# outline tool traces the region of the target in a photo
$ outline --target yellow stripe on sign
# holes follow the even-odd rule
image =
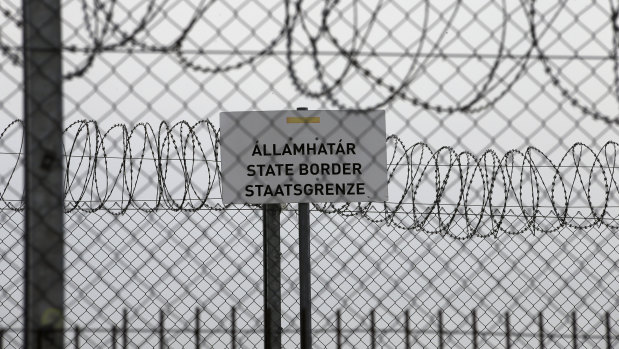
[[[288,124],[295,123],[307,124],[308,123],[320,123],[320,117],[288,117],[287,116],[286,121]]]

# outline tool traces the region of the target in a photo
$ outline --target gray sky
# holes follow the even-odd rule
[[[433,151],[444,146],[477,154],[492,148],[501,156],[509,150],[536,146],[557,164],[570,146],[580,141],[597,151],[608,141],[617,140],[617,129],[587,114],[590,110],[615,119],[617,107],[616,66],[611,56],[616,50],[609,5],[601,2],[536,2],[535,32],[547,65],[535,58],[523,59],[532,46],[528,2],[413,2],[371,1],[338,4],[328,19],[329,29],[317,42],[322,74],[328,84],[344,73],[343,83],[333,89],[333,98],[349,108],[367,108],[384,100],[390,90],[363,75],[368,69],[386,85],[404,85],[404,95],[385,105],[388,134],[397,134],[408,147],[423,140]],[[544,235],[506,236],[462,242],[338,215],[315,215],[313,249],[317,322],[333,320],[334,307],[349,307],[348,324],[366,319],[361,315],[382,304],[383,320],[400,316],[403,309],[414,307],[419,327],[433,326],[435,310],[442,307],[451,314],[448,326],[460,326],[473,306],[485,310],[481,320],[489,323],[507,308],[520,316],[514,323],[525,330],[538,310],[554,310],[553,324],[562,329],[563,316],[575,308],[592,319],[616,305],[617,250],[605,251],[615,240],[614,232],[604,228],[562,229],[551,238]],[[67,214],[67,302],[71,309],[67,322],[107,324],[108,317],[117,322],[122,305],[150,314],[170,302],[172,324],[183,326],[194,306],[205,306],[216,319],[227,316],[231,304],[240,303],[248,313],[243,319],[251,325],[261,304],[261,247],[259,211],[185,213],[163,212],[155,214],[133,211],[118,218],[106,212]],[[215,74],[186,69],[175,54],[128,51],[128,44],[96,56],[84,75],[64,82],[65,126],[79,120],[95,120],[104,133],[116,124],[131,126],[148,122],[156,131],[162,121],[169,123],[209,121],[217,128],[221,111],[337,108],[328,98],[311,98],[296,90],[290,69],[312,92],[321,90],[307,37],[318,33],[323,3],[306,1],[288,42],[285,36],[275,42],[272,52],[238,69]],[[170,45],[190,22],[196,6],[206,11],[183,40],[184,58],[201,67],[232,66],[267,47],[280,33],[286,13],[282,1],[156,1],[152,18],[135,39],[150,46]],[[0,268],[10,293],[0,303],[5,325],[18,321],[20,257],[21,214],[3,210]],[[103,13],[93,20],[93,1],[63,1],[63,33],[65,46],[91,47],[83,3],[93,31],[107,46],[120,42],[119,33],[103,32]],[[21,67],[0,53],[0,129],[22,116]],[[21,200],[22,167],[12,174],[21,138],[17,126],[0,139],[0,163],[0,184],[5,200]],[[287,211],[284,226],[284,308],[290,322],[296,314],[296,217]],[[133,32],[148,9],[147,2],[118,1],[113,18],[124,32]],[[104,141],[108,156],[108,169],[98,168],[99,177],[118,174],[122,165],[122,129],[115,127]],[[156,191],[155,164],[146,160],[136,183],[136,200],[150,200]],[[203,141],[207,161],[198,162],[192,179],[199,196],[216,160],[211,142]],[[10,18],[0,13],[0,44],[20,46],[22,33]],[[172,198],[183,195],[182,165],[172,160],[167,181]],[[346,70],[346,60],[329,38],[332,34],[346,50],[357,49],[359,66]],[[64,71],[68,74],[85,63],[85,54],[65,52]],[[68,172],[78,174],[70,192],[80,193],[87,167],[73,160]],[[407,178],[404,169],[397,171],[389,192],[396,202]],[[433,172],[419,191],[418,202],[434,200]],[[435,111],[469,103],[479,96],[472,108],[492,104],[476,113]],[[83,147],[88,139],[73,126],[65,137]],[[126,199],[122,181],[105,183],[114,186],[110,200]],[[20,12],[18,0],[2,0],[0,8],[13,15]],[[140,152],[144,137],[140,128],[131,140],[133,152]],[[446,202],[457,202],[460,188],[456,182],[445,195]],[[604,193],[599,181],[592,189],[594,205]],[[583,194],[569,201],[574,208],[589,204]],[[552,171],[540,170],[546,184],[552,182]],[[522,217],[507,216],[507,221],[522,226]],[[200,128],[199,139],[210,139],[207,127]],[[219,191],[216,180],[211,202],[218,203]],[[371,12],[377,9],[376,22],[370,25]],[[410,217],[403,213],[399,219],[410,225]],[[617,206],[615,190],[608,203]],[[146,316],[135,323],[152,323]],[[483,188],[480,176],[473,184]],[[285,52],[293,52],[290,65]]]

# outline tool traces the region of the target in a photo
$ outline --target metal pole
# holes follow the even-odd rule
[[[444,336],[443,329],[443,317],[442,310],[439,309],[438,314],[438,329],[439,345],[439,349],[443,349],[444,347],[444,341],[443,334]]]
[[[309,203],[298,203],[299,227],[299,267],[300,289],[300,345],[301,349],[312,349],[311,316],[311,265],[310,242],[310,212]],[[309,110],[305,107],[300,107],[296,110]]]
[[[164,349],[166,347],[165,342],[165,322],[164,324],[165,318],[163,309],[160,309],[159,329],[159,344],[160,349]]]
[[[509,312],[506,311],[505,316],[505,327],[506,345],[506,349],[511,349],[511,332],[510,319]]]
[[[195,348],[198,349],[200,348],[200,308],[196,306],[195,313],[194,335],[195,339]]]
[[[116,337],[117,329],[116,325],[113,325],[111,334],[112,336],[112,349],[116,349],[117,347],[117,341]]]
[[[127,349],[128,347],[128,316],[127,311],[125,308],[123,311],[123,315],[122,334],[122,347],[123,349]]]
[[[74,330],[75,336],[74,334],[74,339],[75,349],[79,349],[80,347],[80,338],[81,328],[78,326],[76,326]]]
[[[606,331],[605,335],[606,341],[606,348],[608,349],[612,349],[612,342],[611,331],[610,316],[609,312],[606,312],[605,315],[605,323]]]
[[[406,349],[410,349],[411,347],[410,339],[411,335],[410,322],[410,316],[408,308],[406,311],[405,309],[405,347]]]
[[[478,335],[477,320],[476,309],[473,309],[472,312],[472,322],[473,342],[473,349],[477,349],[479,348],[478,343]]]
[[[35,339],[37,333],[44,334],[45,338],[40,338],[42,345],[46,348],[64,348],[63,338],[64,308],[64,286],[63,273],[64,269],[63,222],[64,195],[63,188],[62,121],[61,22],[61,0],[22,0],[23,14],[24,99],[25,141],[25,221],[25,345],[27,349],[35,348],[38,343]]]
[[[342,337],[341,318],[341,313],[339,309],[338,309],[336,313],[336,344],[337,349],[341,349],[342,345]]]
[[[376,334],[375,315],[375,309],[372,309],[370,315],[370,323],[371,321],[370,327],[370,331],[371,339],[370,348],[372,349],[376,349]]]
[[[311,349],[312,345],[311,320],[311,270],[310,247],[310,211],[308,203],[298,203],[299,219],[299,266],[300,288],[300,323],[301,349]]]
[[[578,341],[577,324],[577,316],[576,311],[573,311],[572,314],[572,347],[573,349],[577,349],[578,345]]]
[[[280,241],[280,220],[281,206],[278,204],[263,204],[263,238],[264,242],[263,251],[264,308],[265,312],[265,349],[274,349],[281,348],[281,264]]]
[[[232,307],[231,312],[231,317],[232,317],[231,321],[232,325],[231,328],[231,349],[236,349],[236,340],[237,342],[236,335],[237,331],[236,326],[236,311],[235,307]]]
[[[544,336],[545,338],[543,323],[543,316],[542,312],[540,312],[538,317],[539,335],[540,349],[544,349],[545,348],[544,343]]]

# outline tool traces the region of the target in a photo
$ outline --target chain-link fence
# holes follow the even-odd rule
[[[617,180],[618,9],[613,3],[564,1],[414,2],[384,1],[127,1],[69,0],[61,2],[62,17],[56,14],[58,2],[5,0],[0,3],[0,257],[0,348],[23,347],[27,331],[39,331],[42,347],[52,334],[63,334],[66,347],[154,347],[251,348],[264,346],[262,208],[251,205],[222,205],[219,116],[222,111],[316,109],[386,110],[388,202],[311,205],[312,331],[315,348],[497,348],[610,348],[619,345],[617,322],[619,258],[617,230],[619,203]],[[298,205],[288,203],[281,212],[282,347],[299,347]],[[63,131],[63,153],[55,148]],[[64,227],[64,239],[48,238],[58,236],[58,226]],[[59,220],[64,196],[64,225]]]

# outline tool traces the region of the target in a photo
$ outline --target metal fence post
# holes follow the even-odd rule
[[[309,203],[298,203],[299,227],[299,250],[300,306],[300,349],[312,349],[311,319],[311,263],[310,240],[310,212]],[[308,110],[308,107],[300,107],[296,110]]]
[[[113,325],[111,331],[111,342],[112,346],[111,347],[112,349],[116,349],[117,347],[117,329],[116,325]]]
[[[74,347],[77,349],[81,348],[80,347],[80,338],[81,328],[78,326],[77,325],[74,329]],[[0,348],[1,349],[1,346]]]
[[[612,340],[611,331],[610,314],[609,312],[605,312],[605,322],[606,332],[605,330],[606,348],[608,349],[612,349]]]
[[[540,347],[542,349],[544,349],[545,348],[544,343],[545,333],[544,335],[543,319],[543,315],[541,311],[538,316],[539,337]]]
[[[576,311],[573,311],[572,314],[572,347],[573,349],[577,349],[578,347],[578,336],[577,329],[578,331],[577,324],[577,316]]]
[[[370,314],[370,329],[371,343],[370,347],[371,349],[375,349],[376,347],[376,334],[375,315],[375,309],[372,309],[372,310]]]
[[[237,340],[236,335],[237,337],[236,320],[236,308],[232,306],[231,313],[231,349],[236,349],[236,344]]]
[[[299,266],[300,288],[300,339],[301,349],[311,349],[312,345],[311,320],[311,276],[310,243],[310,212],[308,203],[298,203],[299,217]]]
[[[264,308],[265,314],[265,349],[272,349],[281,348],[281,269],[280,236],[280,220],[281,206],[278,204],[263,204],[263,238],[264,242],[263,251]]]
[[[438,329],[439,349],[443,349],[444,347],[444,338],[443,319],[443,315],[442,310],[439,309],[438,314]]]
[[[509,312],[505,312],[505,329],[506,349],[511,349],[511,332],[510,319]]]
[[[125,349],[128,347],[128,316],[127,311],[125,308],[123,311],[122,334],[122,348]]]
[[[64,261],[63,220],[64,196],[63,190],[62,121],[62,83],[61,60],[61,7],[60,0],[23,0],[24,109],[26,162],[25,189],[25,317],[25,348],[35,348],[39,339],[45,348],[63,348],[64,296],[63,265]],[[37,332],[46,338],[34,339]]]
[[[406,309],[405,312],[405,347],[406,349],[410,349],[411,347],[410,336],[411,338],[410,319],[410,314],[408,309]]]
[[[165,338],[165,315],[163,309],[160,309],[159,326],[159,345],[160,349],[164,349],[166,347]]]
[[[478,334],[479,336],[477,325],[477,318],[476,309],[473,309],[471,314],[472,318],[472,323],[473,349],[477,349],[479,348],[478,341]]]
[[[341,349],[342,345],[342,336],[341,317],[341,311],[338,309],[336,312],[336,345],[337,349]]]
[[[200,337],[200,308],[196,306],[195,312],[194,323],[194,327],[195,347],[197,349],[199,349],[201,340]]]

